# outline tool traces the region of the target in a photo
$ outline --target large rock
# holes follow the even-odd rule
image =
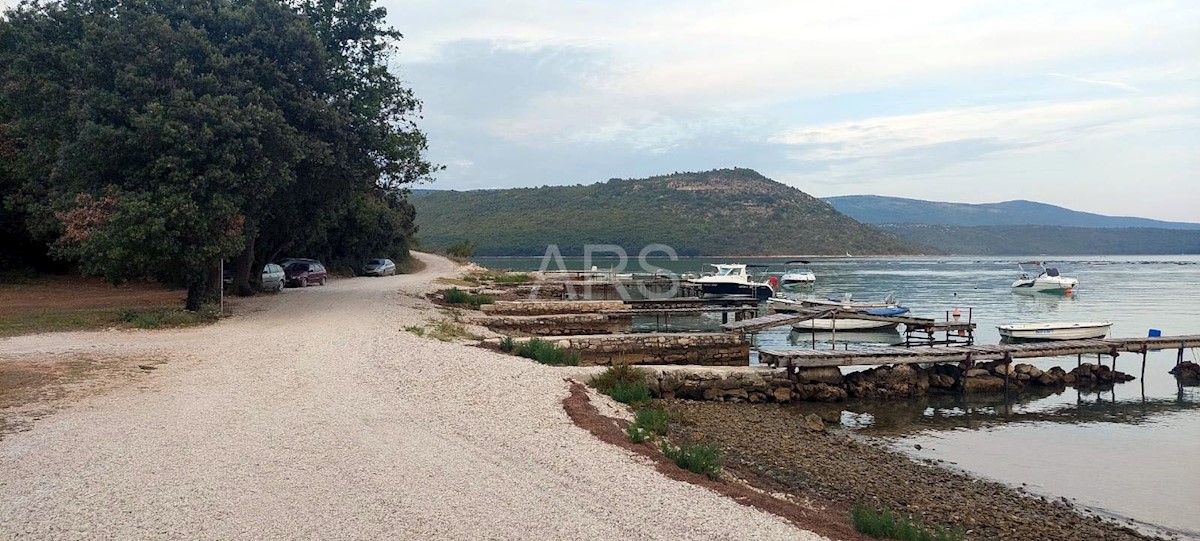
[[[771,396],[776,402],[783,403],[791,401],[793,394],[791,388],[787,387],[777,387],[771,391]]]
[[[850,396],[871,399],[885,399],[920,396],[926,393],[929,387],[929,381],[928,372],[913,367],[909,365],[899,365],[892,367],[879,367],[865,371],[852,373],[846,376],[846,388]]]
[[[805,384],[796,386],[795,397],[803,401],[826,402],[835,402],[845,400],[848,396],[847,392],[843,387],[819,383]]]
[[[980,376],[978,377],[969,377],[964,380],[964,390],[969,393],[982,392],[992,392],[1004,390],[1005,383],[1004,379],[996,376]]]
[[[813,431],[824,431],[826,427],[824,422],[821,417],[815,414],[809,414],[804,417],[804,425],[806,429]]]
[[[1170,370],[1169,373],[1175,376],[1183,385],[1192,386],[1200,385],[1200,365],[1192,361],[1185,361]]]
[[[945,374],[936,373],[929,376],[930,387],[946,390],[953,389],[956,380],[950,376]]]
[[[803,383],[822,383],[832,385],[841,385],[844,380],[843,375],[838,367],[812,367],[810,368],[799,368],[796,373],[798,382]]]
[[[974,368],[966,371],[966,377],[976,377],[989,376],[992,374],[989,370],[981,368]]]

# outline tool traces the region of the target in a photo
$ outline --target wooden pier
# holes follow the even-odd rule
[[[915,348],[877,348],[849,351],[827,350],[759,350],[760,363],[781,367],[818,367],[895,364],[962,363],[970,365],[975,362],[1078,355],[1103,355],[1115,358],[1121,353],[1145,353],[1152,350],[1186,349],[1200,347],[1200,335],[1186,335],[1139,338],[1121,338],[1012,344],[957,346],[939,346]]]

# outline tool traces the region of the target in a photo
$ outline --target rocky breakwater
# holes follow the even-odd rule
[[[580,353],[581,365],[642,364],[665,365],[732,366],[747,366],[750,346],[735,335],[724,333],[632,333],[624,334],[562,336],[554,340],[557,346]]]
[[[668,369],[653,369],[648,372],[647,383],[653,396],[666,399],[680,398],[693,400],[760,403],[784,403],[796,401],[836,402],[852,398],[874,400],[902,399],[921,396],[931,392],[962,392],[973,393],[1004,392],[1006,376],[1009,390],[1017,393],[1028,387],[1062,388],[1069,385],[1086,387],[1132,380],[1132,376],[1113,371],[1107,366],[1084,363],[1069,373],[1057,367],[1044,371],[1030,364],[1008,364],[997,362],[980,364],[967,369],[957,365],[936,365],[927,369],[912,365],[883,366],[843,375],[838,367],[800,368],[790,370],[755,367],[737,370]]]
[[[514,301],[499,301],[481,306],[481,311],[488,315],[530,316],[557,314],[574,314],[595,313],[625,310],[628,306],[621,300],[611,300],[568,301],[556,300],[516,300]]]
[[[585,313],[577,314],[557,314],[521,316],[496,315],[474,318],[469,322],[485,326],[495,332],[511,336],[552,336],[620,333],[632,331],[632,317],[618,314]]]

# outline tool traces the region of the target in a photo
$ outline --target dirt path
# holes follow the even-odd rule
[[[161,354],[170,360],[134,385],[83,399],[0,442],[0,538],[419,538],[756,538],[819,539],[776,518],[695,486],[665,478],[624,451],[603,443],[572,424],[560,405],[569,388],[553,370],[517,358],[422,338],[400,330],[436,315],[415,294],[432,289],[432,279],[457,272],[453,262],[421,254],[428,267],[421,274],[375,279],[351,279],[255,300],[247,313],[207,328],[146,332],[63,333],[0,339],[0,363],[64,353]]]

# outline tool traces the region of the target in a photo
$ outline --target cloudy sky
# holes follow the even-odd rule
[[[430,157],[447,168],[430,188],[461,189],[587,183],[608,179],[737,166],[748,167],[818,196],[868,193],[965,202],[1031,199],[1097,212],[1200,222],[1200,1],[961,0],[912,2],[692,1],[384,1],[391,23],[405,34],[396,67],[426,103],[422,126],[430,137]]]

